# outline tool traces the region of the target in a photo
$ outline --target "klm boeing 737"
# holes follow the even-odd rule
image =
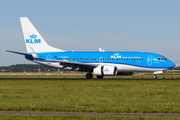
[[[164,70],[174,67],[175,65],[174,63],[163,56],[158,54],[145,52],[119,52],[121,51],[113,52],[102,51],[96,52],[88,52],[70,51],[66,51],[52,47],[46,43],[46,42],[32,24],[27,17],[21,17],[20,20],[24,37],[24,39],[27,51],[28,52],[24,53],[6,50],[9,52],[25,55],[25,58],[36,63],[64,70],[77,71],[87,72],[86,77],[87,79],[91,79],[93,77],[93,73],[97,78],[102,79],[104,75],[105,76],[124,75],[133,75],[135,71],[136,72],[154,72],[153,78],[156,79],[157,77],[156,73],[157,74],[163,73]]]

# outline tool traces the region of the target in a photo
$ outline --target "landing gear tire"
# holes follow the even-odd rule
[[[102,76],[97,76],[98,79],[102,79],[104,77]]]
[[[157,77],[158,76],[154,74],[153,77],[153,79],[156,79]]]
[[[92,79],[93,76],[92,73],[87,73],[86,76],[87,79]]]

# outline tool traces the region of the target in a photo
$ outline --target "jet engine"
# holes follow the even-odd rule
[[[116,66],[99,66],[95,68],[94,69],[93,71],[94,75],[99,76],[112,76],[117,74],[117,70]]]

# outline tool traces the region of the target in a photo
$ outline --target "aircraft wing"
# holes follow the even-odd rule
[[[72,70],[83,71],[92,71],[96,66],[97,68],[98,64],[84,63],[80,62],[76,62],[64,60],[57,60],[47,59],[43,59],[47,61],[51,61],[60,62],[58,63],[64,67],[60,68],[63,69],[67,67],[72,67],[71,71]],[[41,59],[42,61],[42,58],[35,58],[37,59]]]
[[[85,71],[92,71],[92,68],[93,70],[96,66],[97,68],[97,64],[84,63],[80,62],[76,62],[65,60],[59,60],[45,59],[39,57],[33,49],[32,47],[29,47],[32,54],[33,58],[38,59],[49,61],[54,61],[59,62],[60,65],[62,65],[64,66],[60,69],[63,69],[67,67],[72,67],[71,71],[72,70],[76,70],[81,71],[87,70]]]
[[[50,61],[48,62],[52,61],[59,62],[59,64],[63,66],[61,69],[63,69],[67,67],[71,67],[72,69],[70,70],[85,71],[92,71],[95,67],[99,66],[97,64],[85,63],[80,62],[76,62],[65,60],[60,60],[46,59],[40,58],[32,48],[30,48],[31,52],[31,54],[24,53],[12,51],[6,50],[8,52],[14,53],[22,55],[27,55],[32,57],[36,59],[37,61],[38,59],[41,60]]]
[[[87,70],[87,69],[91,70],[98,66],[97,64],[91,64],[79,62],[65,61],[60,61],[60,65],[63,65],[63,68],[62,69],[66,67],[72,67],[72,70],[78,69],[76,70],[80,71]]]

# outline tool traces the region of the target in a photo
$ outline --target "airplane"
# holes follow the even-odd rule
[[[136,72],[154,72],[153,77],[154,79],[158,78],[156,74],[164,73],[162,72],[167,69],[175,67],[175,63],[169,60],[165,57],[161,55],[153,53],[145,52],[128,52],[114,51],[112,52],[103,50],[99,47],[99,51],[67,51],[55,48],[47,44],[46,42],[33,25],[29,20],[27,17],[20,17],[20,20],[22,28],[25,43],[27,52],[25,53],[7,50],[5,51],[23,55],[24,55],[26,59],[36,63],[56,68],[64,70],[75,71],[87,72],[86,76],[87,80],[93,78],[93,73],[98,79],[102,79],[104,76],[125,75],[133,75],[135,71]]]

